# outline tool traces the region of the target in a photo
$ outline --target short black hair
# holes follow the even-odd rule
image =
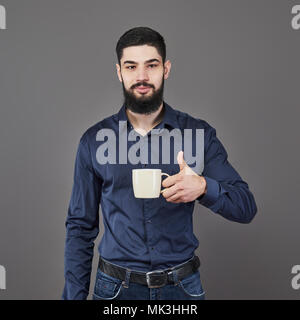
[[[118,41],[116,47],[116,51],[119,64],[121,59],[123,55],[123,49],[127,47],[132,46],[147,45],[155,47],[162,58],[163,65],[166,58],[166,47],[164,39],[158,32],[148,27],[134,27],[123,34]]]

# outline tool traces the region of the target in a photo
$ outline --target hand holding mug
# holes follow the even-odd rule
[[[180,151],[177,156],[177,161],[180,167],[180,171],[176,174],[168,177],[162,182],[162,186],[166,188],[162,191],[162,195],[165,197],[166,201],[174,203],[189,202],[193,201],[206,192],[206,181],[204,177],[200,176],[189,167],[185,161],[183,157],[183,151]]]

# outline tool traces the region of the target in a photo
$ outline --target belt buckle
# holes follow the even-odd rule
[[[167,284],[167,274],[162,270],[155,270],[146,273],[146,278],[147,284],[149,288],[158,288],[163,286]],[[151,279],[151,275],[153,275],[155,276],[155,274],[164,275],[164,277],[163,278],[159,277],[161,278],[159,279],[163,279],[163,283],[159,282],[157,277],[155,280],[155,277],[153,278],[152,279],[153,280],[155,281],[156,280],[156,283],[154,284],[151,283]]]

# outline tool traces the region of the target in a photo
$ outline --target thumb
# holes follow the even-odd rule
[[[179,151],[177,157],[177,161],[180,167],[180,171],[184,169],[184,167],[188,166],[184,159],[183,155],[183,151]]]

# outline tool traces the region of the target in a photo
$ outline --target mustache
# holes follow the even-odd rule
[[[132,85],[132,89],[136,89],[134,88],[141,86],[145,87],[154,88],[154,86],[144,82],[142,82],[137,84],[133,86]]]

